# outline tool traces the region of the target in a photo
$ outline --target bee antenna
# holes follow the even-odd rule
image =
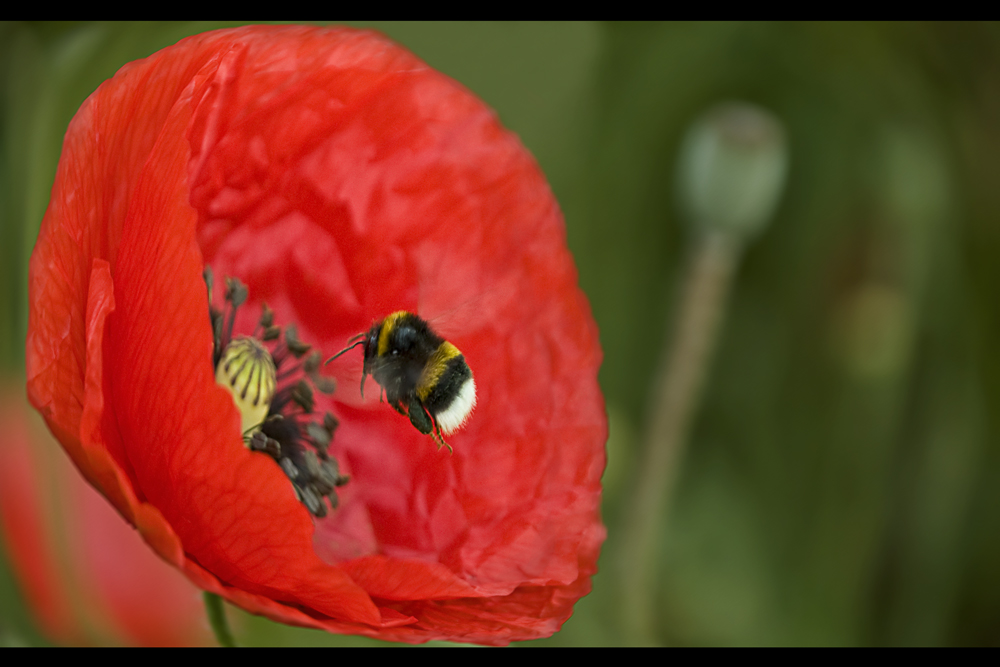
[[[354,337],[348,342],[355,341],[333,356],[326,360],[324,366],[350,350],[359,345],[363,345],[365,341],[364,340],[365,334],[361,333]]]

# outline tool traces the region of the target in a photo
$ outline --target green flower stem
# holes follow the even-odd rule
[[[655,379],[633,495],[628,506],[622,543],[624,552],[620,560],[624,627],[630,644],[658,644],[656,600],[661,587],[656,575],[659,538],[668,523],[670,504],[690,424],[695,414],[739,254],[740,244],[735,235],[714,230],[697,237],[685,278],[673,331],[669,331]]]
[[[223,647],[235,647],[236,644],[228,625],[222,599],[219,595],[206,591],[203,594],[207,615],[211,626],[219,645]]]

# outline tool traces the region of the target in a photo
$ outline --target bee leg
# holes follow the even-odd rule
[[[411,423],[417,430],[424,434],[431,434],[434,428],[434,423],[431,417],[426,410],[417,397],[413,395],[409,402],[409,410],[408,412]]]
[[[440,433],[435,433],[435,439],[439,444],[438,449],[440,449],[440,446],[443,445],[449,450],[449,454],[453,454],[454,451],[450,444],[445,441]]]
[[[438,444],[438,450],[442,445],[448,448],[449,454],[453,454],[453,448],[445,441],[441,432],[440,427],[433,415],[430,415],[433,425],[432,436]]]
[[[388,401],[391,406],[400,414],[404,416],[408,416],[407,412],[404,408],[401,401]]]

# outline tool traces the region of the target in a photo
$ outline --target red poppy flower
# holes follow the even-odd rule
[[[113,508],[77,474],[36,414],[31,413],[22,388],[0,387],[0,427],[5,436],[0,442],[4,463],[0,468],[0,526],[9,559],[40,628],[52,641],[75,645],[95,643],[151,646],[205,644],[211,641],[198,590],[145,546],[136,532],[121,520]]]
[[[536,163],[482,102],[399,47],[372,33],[299,27],[250,27],[195,36],[123,68],[84,103],[67,132],[53,193],[31,261],[27,355],[29,396],[84,476],[106,496],[156,551],[200,586],[250,611],[292,624],[408,642],[444,639],[495,644],[550,635],[571,615],[573,603],[588,592],[604,530],[598,515],[607,423],[596,376],[601,357],[590,309],[578,286],[560,212]],[[297,325],[298,338],[330,354],[392,311],[407,310],[424,317],[463,353],[478,385],[478,404],[466,428],[449,437],[453,455],[369,393],[360,397],[361,350],[326,367],[340,381],[332,397],[316,396],[316,412],[330,411],[340,422],[327,451],[350,481],[338,489],[339,506],[318,519],[277,459],[245,446],[232,396],[215,382],[213,327],[202,274],[205,266],[246,283],[249,299],[235,314],[234,334],[251,334],[265,301],[277,326]]]

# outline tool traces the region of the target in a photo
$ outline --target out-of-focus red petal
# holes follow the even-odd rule
[[[492,644],[533,637],[556,630],[588,588],[603,533],[598,514],[606,421],[595,377],[600,360],[596,331],[565,244],[562,218],[537,165],[480,101],[406,52],[371,34],[306,28],[252,27],[197,36],[129,66],[95,92],[70,128],[53,197],[32,262],[32,317],[28,341],[29,393],[77,465],[163,555],[197,583],[249,609],[287,622],[410,641],[450,637]],[[251,300],[237,318],[237,331],[251,331],[260,302],[267,300],[283,323],[299,323],[301,338],[331,351],[394,309],[418,311],[462,350],[476,376],[480,401],[469,427],[452,437],[454,456],[440,452],[395,413],[357,394],[361,358],[346,356],[330,367],[341,379],[335,402],[319,400],[342,420],[331,450],[352,477],[338,510],[315,526],[274,461],[243,448],[232,401],[213,381],[205,288],[200,276],[204,262],[249,284]]]
[[[30,414],[21,394],[5,388],[0,394],[0,426],[5,434],[2,446],[5,464],[0,470],[0,513],[6,546],[29,603],[47,637],[64,644],[83,644],[97,641],[156,646],[205,643],[210,635],[201,617],[199,593],[183,576],[152,553],[130,526],[124,522],[107,501],[81,479],[35,416]]]
[[[31,434],[20,403],[22,399],[7,389],[0,397],[0,420],[4,433],[4,465],[0,467],[0,515],[8,554],[13,568],[18,574],[25,595],[46,635],[56,640],[68,643],[80,642],[82,631],[73,615],[67,592],[69,587],[55,562],[53,538],[48,529],[49,525],[45,518],[50,509],[46,507],[39,481],[42,477],[39,470],[39,462],[30,445]]]

